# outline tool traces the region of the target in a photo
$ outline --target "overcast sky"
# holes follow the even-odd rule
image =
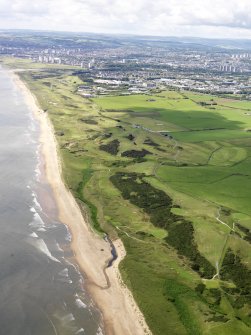
[[[0,0],[0,28],[12,29],[20,28],[73,31],[86,32],[123,33],[153,35],[176,36],[186,36],[244,38],[251,38],[251,0]]]

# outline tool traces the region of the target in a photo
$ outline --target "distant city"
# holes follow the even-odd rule
[[[251,99],[251,81],[249,77],[251,72],[251,52],[249,48],[227,47],[216,45],[206,45],[204,41],[194,43],[181,41],[131,38],[95,36],[95,35],[80,37],[73,34],[68,40],[54,36],[54,44],[46,46],[46,36],[37,34],[32,44],[26,33],[17,42],[17,38],[6,40],[6,34],[0,34],[0,55],[29,59],[36,63],[55,64],[62,64],[74,67],[79,73],[87,84],[79,87],[79,91],[83,96],[88,97],[113,93],[124,94],[146,93],[150,90],[157,89],[169,88],[221,94],[233,94],[246,99]]]

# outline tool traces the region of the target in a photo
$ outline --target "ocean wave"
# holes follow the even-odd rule
[[[87,307],[87,305],[77,296],[76,300],[75,301],[78,308],[81,308],[86,309]]]
[[[69,323],[75,320],[75,318],[72,313],[70,313],[61,318],[62,323],[65,324]]]
[[[37,210],[34,214],[33,219],[33,221],[28,225],[32,228],[41,228],[45,227],[45,225],[42,219],[38,213],[37,214]]]
[[[37,195],[33,192],[32,191],[33,202],[35,205],[38,210],[39,208],[39,211],[42,211],[42,208],[40,204],[37,199]]]
[[[61,263],[60,262],[60,261],[52,255],[48,248],[43,239],[38,238],[34,238],[28,237],[27,242],[45,255],[50,259],[55,262]]]
[[[96,335],[103,335],[103,332],[101,328],[99,327],[97,331]]]
[[[35,232],[31,232],[33,233],[29,234],[30,237],[38,238],[38,236]]]
[[[69,270],[66,268],[64,269],[57,274],[62,278],[57,279],[60,280],[58,281],[65,282],[71,284],[72,282],[72,281],[69,276]]]
[[[36,209],[34,207],[30,207],[30,212],[35,213],[36,213]]]
[[[36,179],[38,182],[41,176],[41,172],[39,167],[36,167],[35,172]]]
[[[75,265],[66,259],[65,258],[65,263],[73,267],[77,274],[80,275],[80,276],[83,281],[83,278],[81,272],[79,271],[79,267]]]
[[[37,231],[42,232],[46,232],[46,229],[44,228],[38,228]]]
[[[58,275],[62,276],[63,277],[69,277],[69,270],[66,268],[65,268],[59,272]]]
[[[58,251],[63,252],[65,251],[60,247],[59,243],[57,243],[55,244]]]
[[[72,240],[72,238],[71,233],[67,225],[65,225],[66,231],[67,231],[65,239],[66,241],[71,242]]]

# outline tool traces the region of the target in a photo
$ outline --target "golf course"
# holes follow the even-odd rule
[[[123,242],[127,254],[119,267],[124,282],[131,291],[147,322],[154,335],[249,335],[251,331],[251,132],[251,102],[228,98],[185,91],[165,90],[153,90],[148,94],[98,96],[94,98],[84,98],[77,88],[85,84],[73,68],[4,59],[7,66],[25,69],[19,75],[36,97],[43,111],[48,114],[54,127],[62,162],[64,181],[88,216],[93,229],[102,237],[105,232],[113,240],[120,238]]]

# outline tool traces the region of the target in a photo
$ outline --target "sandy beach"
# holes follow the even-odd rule
[[[109,243],[93,232],[86,219],[82,214],[80,209],[75,199],[64,183],[62,178],[61,163],[54,134],[54,130],[47,114],[39,108],[36,99],[27,87],[14,72],[12,72],[16,83],[22,91],[29,106],[38,120],[40,125],[40,140],[42,153],[44,160],[46,177],[53,190],[57,204],[60,221],[68,226],[72,235],[72,242],[71,246],[80,268],[84,275],[88,290],[96,304],[102,312],[106,335],[146,335],[151,333],[131,293],[122,280],[119,271],[118,266],[121,260],[125,257],[126,253],[125,249],[121,240],[113,241],[117,251],[118,257],[111,267],[104,271],[107,262],[111,257],[111,249]]]

